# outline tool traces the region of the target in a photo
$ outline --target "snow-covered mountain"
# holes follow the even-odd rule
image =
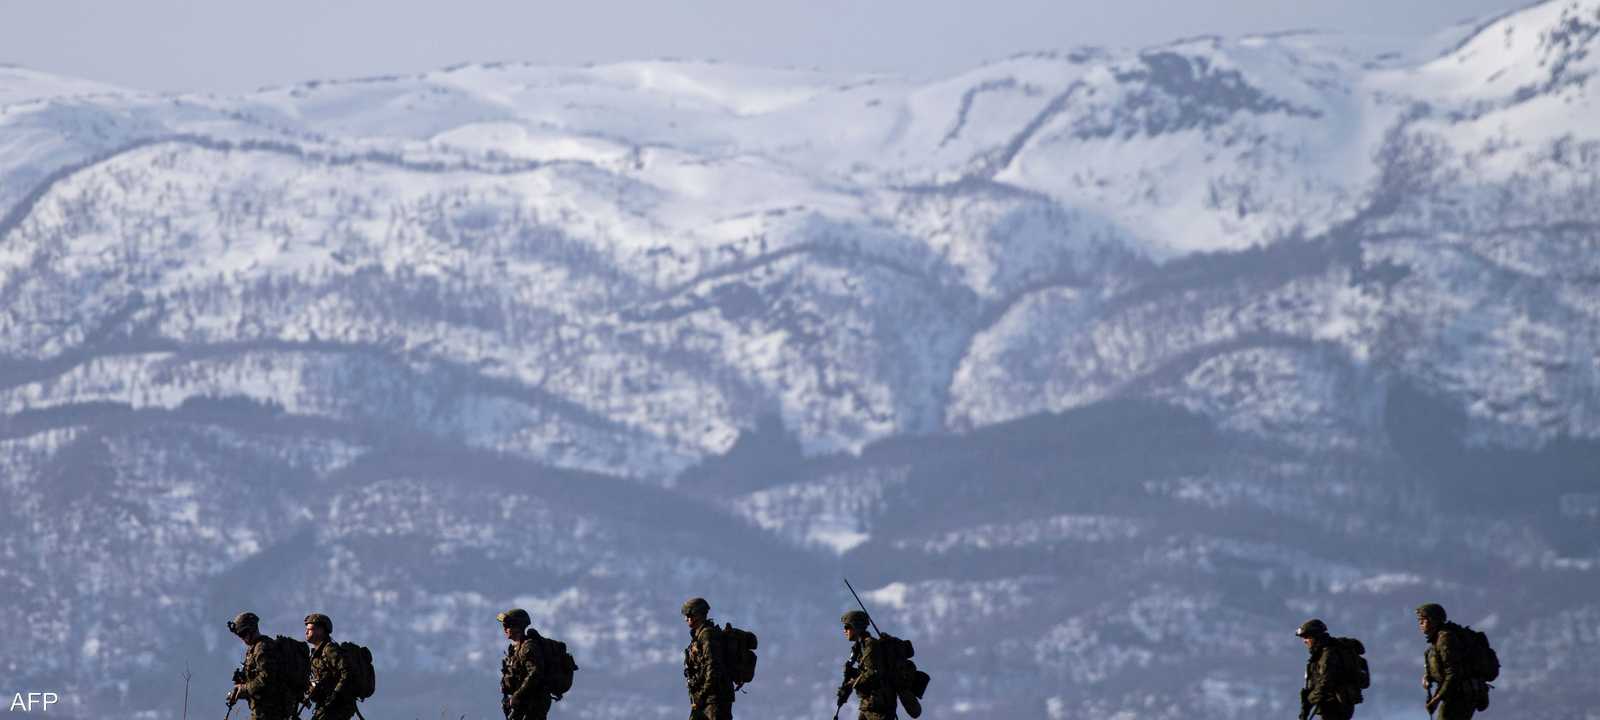
[[[1600,694],[1562,669],[1586,656],[1600,608],[1600,142],[1600,0],[1556,0],[1399,50],[1317,33],[1187,40],[1138,52],[1100,49],[1020,55],[935,82],[667,61],[578,68],[472,64],[417,76],[312,82],[235,97],[145,94],[0,66],[0,580],[9,588],[0,676],[62,688],[77,716],[175,717],[185,663],[206,688],[220,688],[237,647],[220,622],[248,605],[280,633],[318,609],[380,658],[379,713],[493,713],[497,610],[518,603],[579,652],[579,688],[556,713],[576,717],[664,717],[677,712],[678,602],[704,593],[719,617],[762,632],[762,674],[740,713],[795,719],[831,710],[843,571],[862,581],[889,628],[915,637],[944,716],[1259,718],[1293,711],[1301,650],[1288,631],[1312,613],[1367,641],[1378,680],[1369,706],[1379,716],[1413,711],[1419,643],[1408,608],[1436,598],[1492,631],[1508,664],[1495,705],[1520,717],[1569,717]]]

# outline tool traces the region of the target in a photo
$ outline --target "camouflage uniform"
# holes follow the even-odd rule
[[[1327,720],[1350,720],[1354,713],[1354,706],[1346,701],[1340,679],[1348,672],[1341,652],[1329,635],[1323,634],[1316,638],[1310,649],[1306,669],[1303,706],[1316,708],[1318,716]]]
[[[852,688],[858,699],[858,719],[863,720],[893,720],[896,716],[896,697],[890,673],[892,669],[884,667],[887,661],[878,638],[866,637],[853,644],[850,660],[857,670],[852,680],[848,681],[847,687]]]
[[[287,669],[274,640],[258,634],[252,644],[247,648],[241,669],[243,690],[242,697],[247,698],[251,709],[251,720],[288,720],[294,717],[298,698],[292,697]]]
[[[691,704],[690,720],[732,720],[731,706],[735,698],[733,683],[727,674],[725,660],[719,650],[722,645],[720,632],[714,622],[707,618],[697,631],[692,634],[691,644],[684,650],[684,674]]]
[[[329,640],[314,648],[311,653],[311,687],[307,698],[317,705],[311,720],[348,720],[356,714],[356,700],[353,689],[354,683],[338,643]]]
[[[1434,684],[1436,695],[1441,699],[1434,715],[1435,720],[1469,720],[1476,712],[1475,683],[1467,666],[1465,641],[1458,633],[1460,626],[1454,623],[1444,623],[1431,639],[1425,654],[1425,679]]]
[[[502,661],[501,680],[501,692],[506,698],[505,710],[508,718],[519,720],[546,720],[551,707],[552,699],[541,674],[545,661],[542,650],[544,645],[541,636],[529,626],[523,641],[509,643]]]

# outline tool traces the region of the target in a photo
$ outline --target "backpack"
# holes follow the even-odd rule
[[[920,701],[932,679],[926,672],[919,670],[912,659],[915,653],[914,646],[911,641],[879,632],[879,651],[884,652],[883,659],[891,667],[888,671],[892,680],[897,698],[906,710],[908,715],[914,719],[919,717],[921,713]]]
[[[737,687],[751,682],[754,676],[758,659],[755,651],[758,647],[758,638],[756,634],[725,623],[720,633],[720,640],[723,644],[723,655],[730,678]]]
[[[278,664],[283,668],[285,676],[283,694],[297,703],[305,695],[309,688],[311,680],[310,647],[307,643],[291,637],[279,635],[272,639],[273,644],[272,651]]]
[[[375,692],[375,670],[370,649],[352,642],[339,642],[339,649],[352,683],[354,697],[358,700],[364,700],[371,697]]]
[[[1341,671],[1340,684],[1348,689],[1346,701],[1353,705],[1362,703],[1364,699],[1361,691],[1370,688],[1370,673],[1368,663],[1364,656],[1364,645],[1356,638],[1333,638],[1334,646],[1341,654]]]
[[[542,661],[540,671],[546,692],[550,695],[552,700],[559,702],[565,694],[571,690],[575,673],[579,668],[564,642],[540,636]]]
[[[1463,638],[1467,653],[1466,667],[1471,676],[1474,702],[1478,712],[1486,710],[1490,706],[1489,693],[1493,686],[1489,684],[1498,678],[1500,667],[1498,656],[1488,640],[1486,633],[1475,630],[1468,626],[1456,626],[1457,637]]]
[[[1468,626],[1460,626],[1459,636],[1468,641],[1466,645],[1469,651],[1467,666],[1474,679],[1487,683],[1495,681],[1498,677],[1500,669],[1500,662],[1497,654],[1491,645],[1486,633],[1475,630]]]

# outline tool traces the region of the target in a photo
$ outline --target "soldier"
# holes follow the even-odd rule
[[[715,623],[708,619],[709,605],[705,599],[696,597],[685,602],[681,609],[692,638],[690,645],[684,651],[684,674],[691,703],[690,720],[732,720],[731,706],[735,698],[734,687],[723,656],[720,632]]]
[[[1429,646],[1425,653],[1425,670],[1422,681],[1428,693],[1426,708],[1430,715],[1440,720],[1467,720],[1474,715],[1477,705],[1473,678],[1468,665],[1466,638],[1461,637],[1460,626],[1448,622],[1445,609],[1437,603],[1428,603],[1417,607],[1416,612],[1420,631],[1427,639]]]
[[[355,682],[337,643],[331,640],[332,625],[330,617],[319,613],[313,613],[305,616],[305,639],[311,645],[310,662],[311,671],[310,684],[301,705],[316,705],[311,720],[349,720],[357,711],[354,688]]]
[[[497,615],[506,638],[510,640],[502,664],[501,677],[502,711],[509,720],[546,720],[551,707],[552,699],[543,681],[543,658],[541,637],[531,626],[531,618],[525,609],[513,608]]]
[[[1301,625],[1296,631],[1296,636],[1301,638],[1309,653],[1306,669],[1304,686],[1301,692],[1301,705],[1300,720],[1306,720],[1314,713],[1327,720],[1350,720],[1354,713],[1349,680],[1353,673],[1352,662],[1329,634],[1326,624],[1315,617]]]
[[[887,660],[880,648],[880,641],[869,633],[870,618],[866,612],[852,609],[841,616],[845,638],[852,644],[851,655],[845,665],[844,680],[837,692],[837,704],[842,707],[853,690],[858,699],[858,720],[893,720],[896,716],[896,692],[892,682],[893,668],[885,667]]]
[[[234,672],[234,685],[226,698],[230,710],[237,700],[244,699],[250,704],[252,720],[288,720],[294,717],[295,699],[293,695],[291,678],[287,677],[289,664],[283,661],[274,642],[259,632],[259,619],[254,613],[243,612],[228,622],[227,626],[247,647],[242,667]]]

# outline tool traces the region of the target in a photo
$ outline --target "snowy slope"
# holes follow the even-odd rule
[[[418,75],[310,82],[233,97],[153,95],[0,67],[0,582],[26,590],[0,607],[0,622],[29,630],[0,650],[0,672],[72,690],[81,716],[167,717],[172,662],[193,661],[213,687],[236,650],[217,620],[251,605],[282,633],[314,605],[384,657],[379,711],[493,713],[494,611],[518,603],[580,651],[582,692],[560,711],[581,718],[678,715],[679,601],[706,593],[724,619],[762,631],[764,686],[741,701],[741,714],[791,719],[826,714],[839,658],[837,575],[857,577],[892,625],[916,637],[949,716],[1098,717],[1271,717],[1290,711],[1300,655],[1285,631],[1313,613],[1372,639],[1377,714],[1412,711],[1416,642],[1406,609],[1432,596],[1490,623],[1517,667],[1496,703],[1521,717],[1552,718],[1597,699],[1553,671],[1583,653],[1600,555],[1592,468],[1600,456],[1600,131],[1593,78],[1600,53],[1600,0],[1555,0],[1477,25],[1401,42],[1302,33],[1188,40],[1137,51],[1092,49],[1019,55],[937,81],[661,61],[578,68],[471,64]]]

